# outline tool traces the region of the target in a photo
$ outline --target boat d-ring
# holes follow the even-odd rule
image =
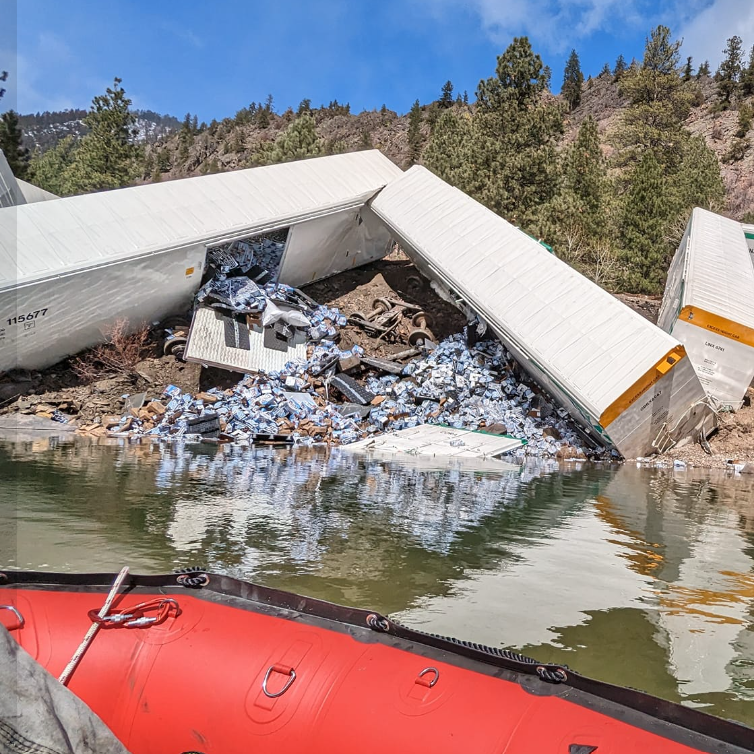
[[[262,689],[265,695],[270,698],[276,698],[282,696],[290,687],[297,677],[295,671],[292,667],[275,664],[269,667],[263,680]],[[267,687],[268,681],[272,672],[290,676],[281,690],[273,693],[269,691]]]
[[[430,688],[434,687],[439,679],[440,674],[438,669],[434,667],[427,667],[420,672],[415,682],[420,685]],[[424,679],[424,676],[432,672],[435,676],[430,680]]]
[[[12,612],[16,617],[17,621],[17,625],[10,627],[6,627],[9,632],[24,627],[25,621],[21,613],[15,606],[11,605],[0,605],[0,610],[4,609]]]

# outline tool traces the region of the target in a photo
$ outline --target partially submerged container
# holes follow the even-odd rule
[[[134,328],[188,308],[201,282],[207,247],[290,227],[279,280],[299,285],[375,259],[387,253],[390,237],[364,205],[387,182],[402,172],[378,151],[373,150],[140,186],[0,209],[0,372],[16,368],[40,369],[102,341],[104,331],[118,319],[126,319]]]
[[[413,261],[451,301],[484,319],[525,370],[566,409],[600,443],[614,446],[626,457],[636,457],[663,450],[682,439],[711,428],[714,416],[705,402],[705,393],[681,344],[550,253],[538,243],[488,209],[417,165],[385,187],[371,203],[372,210],[389,226]]]
[[[719,410],[737,410],[741,405],[748,387],[754,378],[754,273],[744,229],[740,223],[696,207],[693,212],[670,268],[658,321],[659,326],[683,344],[714,407]]]

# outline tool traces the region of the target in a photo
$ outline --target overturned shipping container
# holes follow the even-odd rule
[[[0,150],[0,208],[4,208],[60,198],[47,191],[15,177],[2,150]]]
[[[491,327],[525,370],[545,389],[597,440],[614,446],[626,457],[636,457],[669,447],[673,443],[711,427],[714,417],[706,404],[704,391],[681,344],[544,249],[540,244],[486,208],[417,165],[380,192],[370,206],[390,228],[420,269],[450,294],[460,306],[476,311]]]
[[[207,247],[290,227],[279,280],[299,285],[378,258],[388,250],[390,235],[363,205],[389,180],[401,174],[400,169],[375,150],[160,183],[0,209],[0,372],[16,368],[40,369],[103,340],[103,331],[117,319],[127,319],[132,326],[160,320],[189,306],[202,278]],[[297,259],[306,261],[304,277]]]
[[[741,405],[748,387],[754,378],[754,271],[745,236],[745,230],[740,223],[696,207],[693,212],[670,268],[658,321],[659,326],[682,342],[715,409],[737,410]]]

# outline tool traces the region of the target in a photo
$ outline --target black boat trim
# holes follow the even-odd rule
[[[232,607],[270,614],[289,620],[299,620],[331,630],[348,634],[358,641],[379,643],[518,683],[528,692],[540,695],[554,695],[673,741],[712,754],[721,754],[720,743],[737,748],[725,750],[727,754],[754,752],[754,730],[743,725],[633,689],[595,680],[566,668],[565,678],[556,684],[542,681],[538,668],[553,672],[564,670],[563,666],[536,661],[515,653],[411,629],[387,618],[387,627],[371,628],[368,619],[379,615],[372,611],[353,608],[260,585],[224,575],[207,572],[208,582],[205,586],[189,589],[179,585],[176,574],[152,575],[129,575],[124,583],[123,594],[139,590],[153,590],[227,604],[230,597]],[[0,587],[42,588],[47,590],[107,593],[117,574],[109,573],[80,574],[22,571],[5,571],[0,574]]]

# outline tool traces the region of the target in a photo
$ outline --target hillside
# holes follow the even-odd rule
[[[147,169],[143,176],[144,180],[151,180],[153,165],[161,164],[166,168],[161,171],[163,179],[169,179],[249,167],[255,151],[265,142],[273,142],[293,119],[292,114],[282,115],[270,113],[268,126],[262,128],[241,118],[227,118],[219,122],[214,122],[205,130],[193,135],[190,147],[182,152],[182,138],[180,133],[173,134],[151,145],[147,153]],[[331,113],[326,107],[311,111],[317,125],[317,134],[323,142],[327,155],[376,147],[398,165],[405,168],[409,166],[408,129],[408,115],[400,116],[393,111],[366,111],[355,115],[348,113]],[[422,127],[425,139],[429,136],[429,125],[426,121]]]
[[[69,110],[20,115],[19,124],[22,130],[24,145],[32,151],[38,149],[43,152],[52,147],[65,137],[72,136],[77,139],[84,135],[87,129],[83,121],[88,111],[84,109],[71,109]],[[137,134],[136,141],[149,143],[167,137],[179,128],[181,122],[171,115],[161,115],[150,110],[135,110]]]
[[[174,132],[149,145],[142,181],[155,180],[158,172],[163,180],[237,169],[250,166],[254,152],[265,142],[273,142],[295,116],[289,111],[285,115],[269,114],[269,125],[262,128],[243,117],[227,118],[192,136],[190,145],[183,147],[180,132]],[[715,85],[710,77],[698,80],[699,98],[686,121],[686,127],[693,134],[701,135],[720,161],[728,201],[727,214],[739,220],[754,207],[754,139],[750,138],[742,159],[727,164],[724,160],[734,141],[738,115],[735,109],[719,113],[715,112]],[[327,154],[376,147],[403,169],[410,165],[408,137],[409,117],[389,110],[366,111],[358,114],[331,113],[327,107],[312,110],[318,136],[322,139]],[[619,96],[618,87],[611,76],[602,75],[584,84],[581,104],[567,116],[563,145],[572,143],[581,124],[589,114],[597,121],[604,153],[610,158],[609,136],[619,122],[626,104]],[[430,131],[430,124],[439,112],[436,102],[422,107],[422,147],[426,146]]]

